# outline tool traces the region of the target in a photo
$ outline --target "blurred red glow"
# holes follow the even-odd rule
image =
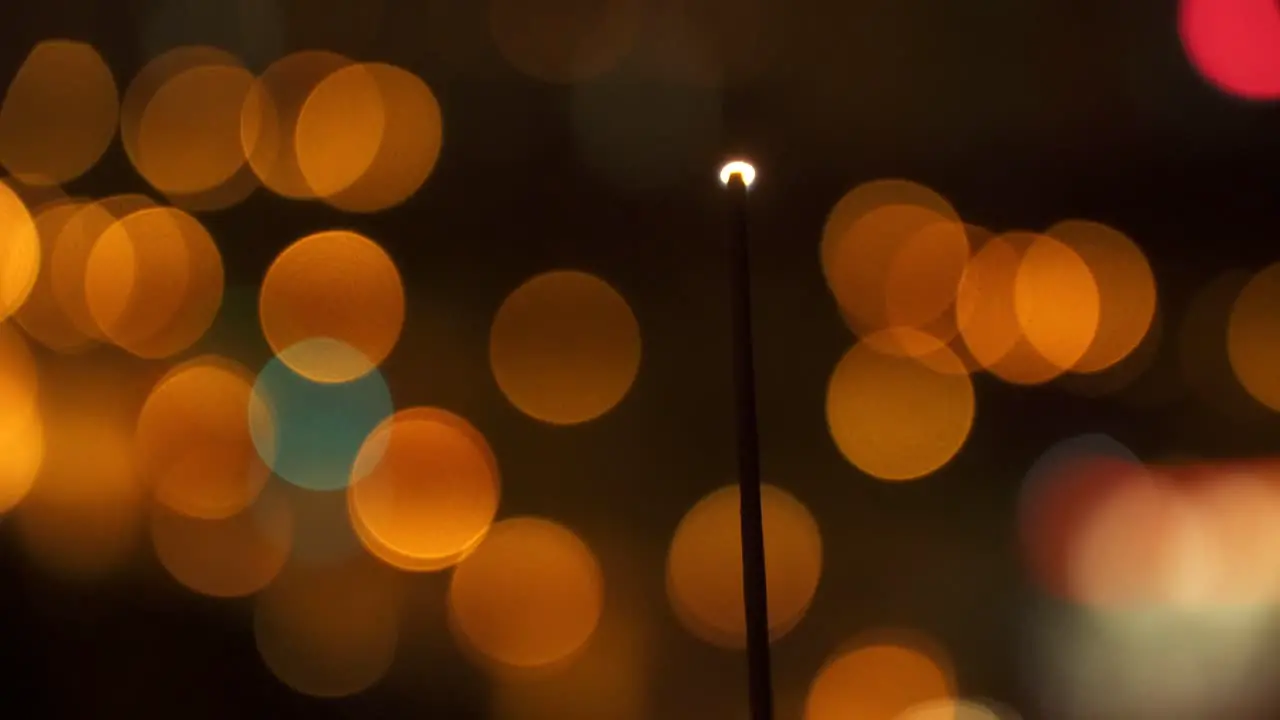
[[[1020,532],[1030,573],[1042,589],[1053,595],[1069,599],[1073,597],[1071,578],[1073,541],[1096,511],[1117,488],[1143,472],[1136,458],[1126,458],[1115,452],[1108,452],[1082,438],[1075,442],[1064,443],[1046,453],[1031,471],[1023,495],[1020,516]]]
[[[1258,606],[1271,603],[1280,598],[1280,462],[1269,460],[1194,465],[1172,470],[1192,502],[1199,522],[1212,541],[1211,572],[1205,583],[1205,599],[1217,605],[1242,606]]]
[[[1137,466],[1120,478],[1090,511],[1071,542],[1068,579],[1074,599],[1089,606],[1116,608],[1146,608],[1174,604],[1191,604],[1200,601],[1206,569],[1203,540],[1192,507],[1167,475]]]
[[[1280,5],[1274,0],[1181,0],[1179,27],[1184,47],[1191,62],[1203,76],[1224,92],[1250,100],[1280,100]]]
[[[1026,562],[1035,582],[1047,593],[1092,607],[1263,607],[1280,600],[1280,461],[1257,461],[1149,467],[1088,439],[1106,436],[1087,436],[1066,442],[1046,454],[1031,471],[1019,518]]]

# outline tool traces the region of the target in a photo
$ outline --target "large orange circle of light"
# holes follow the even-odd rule
[[[21,334],[11,324],[0,324],[0,514],[11,510],[30,492],[44,457],[44,430],[37,403],[38,381],[36,362]]]
[[[1024,337],[1040,355],[1056,366],[1065,369],[1073,368],[1087,352],[1096,339],[1099,324],[1100,302],[1098,288],[1091,269],[1074,249],[1046,235],[1033,240],[1022,255],[1014,284],[1014,301],[1015,311]]]
[[[739,489],[735,484],[718,490],[699,501],[680,521],[669,549],[667,563],[667,591],[676,615],[688,630],[707,642],[729,648],[746,647],[746,623],[741,556]],[[822,544],[818,525],[808,509],[789,493],[773,485],[764,485],[760,491],[765,531],[765,551],[770,640],[779,639],[799,624],[814,597],[822,571]]]
[[[35,358],[23,336],[13,324],[0,324],[0,436],[26,427],[38,411],[38,372]]]
[[[559,425],[577,424],[597,418],[616,406],[630,389],[636,377],[641,359],[641,337],[638,323],[625,299],[611,286],[594,275],[576,271],[553,271],[532,278],[513,292],[501,305],[492,324],[489,353],[491,367],[500,389],[517,409],[536,419]]]
[[[1270,266],[1251,278],[1236,298],[1231,310],[1228,326],[1228,356],[1235,375],[1251,396],[1273,410],[1280,411],[1280,262]]]
[[[205,68],[224,68],[224,70],[192,76],[185,84],[214,83],[232,91],[243,82],[247,70],[232,53],[215,47],[197,45],[176,47],[155,57],[141,69],[128,86],[120,107],[120,130],[121,142],[131,163],[146,179],[148,162],[166,162],[153,157],[144,160],[142,153],[143,130],[142,123],[154,97],[174,79],[190,71]],[[221,210],[241,202],[258,187],[257,179],[245,163],[243,151],[229,145],[234,127],[227,113],[239,109],[239,104],[218,107],[215,115],[197,119],[187,128],[169,128],[176,137],[168,138],[151,137],[148,142],[154,147],[169,142],[199,142],[202,136],[211,133],[214,141],[208,146],[230,150],[232,155],[205,159],[199,171],[207,182],[208,169],[239,161],[239,169],[222,182],[195,193],[182,194],[172,190],[164,194],[173,205],[195,211]],[[167,125],[155,125],[160,120],[177,121],[182,114],[199,106],[199,101],[190,108],[172,107],[163,108],[164,118],[159,114],[162,109],[159,105],[153,111],[153,129],[165,129]],[[182,89],[175,86],[166,91],[172,95]]]
[[[953,695],[954,682],[950,670],[941,654],[921,638],[912,634],[886,633],[884,638],[870,636],[856,643],[853,648],[834,657],[824,666],[811,685],[805,704],[804,720],[897,720],[901,714],[923,703],[948,699]]]
[[[301,174],[316,196],[338,209],[360,213],[378,212],[403,203],[424,184],[436,164],[443,143],[443,122],[439,104],[427,84],[408,70],[381,63],[362,63],[339,69],[317,84],[298,115],[295,150]]]
[[[892,481],[912,480],[933,472],[950,461],[965,443],[974,420],[975,396],[972,380],[955,354],[935,340],[928,362],[878,351],[874,342],[859,342],[838,362],[827,387],[826,412],[828,427],[839,451],[854,465],[875,478]],[[922,336],[911,342],[924,347],[928,340]]]
[[[323,198],[331,197],[351,187],[371,170],[379,153],[388,122],[386,102],[376,80],[366,64],[353,64],[329,75],[313,87],[298,115],[294,135],[294,153],[299,169],[312,197]]]
[[[439,570],[456,563],[481,542],[493,521],[498,507],[500,492],[497,461],[483,435],[465,419],[438,408],[413,408],[396,413],[374,430],[361,453],[355,461],[355,476],[348,492],[353,525],[362,541],[376,556],[401,569],[415,571]]]
[[[24,424],[6,431],[0,435],[0,516],[14,509],[31,491],[43,464],[45,453],[44,423],[38,415],[32,415]]]
[[[864,340],[874,335],[884,350],[910,355],[920,355],[919,349],[895,347],[891,342],[901,340],[897,335],[876,333],[897,328],[932,329],[936,325],[950,320],[948,313],[955,303],[959,284],[970,255],[968,236],[961,222],[929,208],[908,204],[893,204],[872,209],[851,222],[844,231],[823,244],[823,266],[828,284],[847,323]],[[944,341],[955,335],[956,329],[952,321],[945,331]]]
[[[150,359],[169,357],[191,346],[211,325],[221,303],[224,281],[223,267],[219,250],[204,226],[191,215],[173,208],[149,208],[130,214],[113,225],[99,237],[89,255],[85,277],[85,297],[91,316],[106,338],[134,355]]]
[[[1085,354],[1097,333],[1099,296],[1089,268],[1072,249],[1048,236],[1025,232],[1011,232],[990,239],[969,261],[958,290],[956,307],[961,333],[968,351],[978,364],[1004,381],[1025,386],[1045,383],[1063,374]]]
[[[880,179],[861,184],[844,195],[829,212],[821,237],[820,256],[824,276],[841,312],[852,330],[864,338],[883,330],[903,327],[919,329],[944,340],[955,335],[951,314],[944,312],[954,300],[957,284],[969,251],[968,237],[956,211],[945,198],[923,185],[902,179]],[[911,337],[880,333],[877,337],[883,351],[916,356],[922,349],[896,344]]]
[[[392,258],[375,241],[350,231],[328,231],[307,236],[285,249],[270,266],[261,286],[259,311],[263,332],[271,348],[290,369],[309,380],[327,383],[345,382],[363,376],[386,359],[398,341],[404,323],[405,299],[402,280]]]
[[[1086,263],[1096,284],[1099,298],[1099,315],[1096,333],[1086,352],[1075,363],[1071,370],[1082,373],[1096,373],[1115,365],[1135,351],[1152,327],[1157,305],[1157,290],[1153,272],[1142,250],[1126,235],[1103,224],[1082,220],[1067,220],[1056,224],[1046,231],[1047,235],[1066,244]]]
[[[317,196],[300,170],[296,144],[296,133],[299,117],[305,104],[317,85],[335,72],[351,64],[350,60],[339,54],[323,50],[309,50],[290,54],[274,62],[256,79],[243,105],[241,120],[241,138],[250,166],[265,187],[284,197],[298,199],[311,199]],[[350,137],[349,142],[358,143],[360,138]]]
[[[821,245],[821,253],[824,270],[830,265],[839,251],[845,235],[854,223],[873,210],[894,205],[909,205],[927,209],[944,218],[959,221],[959,215],[948,201],[935,191],[918,183],[903,179],[878,179],[861,184],[846,193],[829,212],[823,230]]]
[[[218,519],[201,519],[175,513],[159,504],[153,507],[150,525],[151,541],[160,562],[175,580],[192,591],[211,597],[229,598],[250,596],[267,586],[281,571],[289,555],[292,532],[292,520],[289,507],[282,497],[264,494],[253,508],[247,508],[232,516]]]
[[[958,319],[954,311],[959,285],[971,254],[969,232],[963,223],[943,218],[914,232],[897,248],[883,282],[886,328],[916,328],[943,342],[949,342],[958,335]],[[927,353],[927,348],[913,348],[909,345],[905,347],[908,355],[917,356]]]
[[[0,163],[14,176],[31,185],[59,185],[75,179],[93,167],[105,152],[115,134],[119,111],[118,91],[111,70],[98,52],[88,44],[66,40],[49,40],[37,44],[26,57],[10,84],[0,107]]]
[[[136,434],[139,460],[153,485],[156,500],[171,511],[200,519],[222,519],[240,512],[254,501],[270,476],[269,464],[261,459],[250,433],[248,417],[269,412],[253,392],[254,375],[239,363],[216,356],[202,356],[182,363],[162,378],[149,394],[138,417]]]
[[[241,138],[241,110],[254,82],[252,74],[242,67],[231,65],[204,65],[185,70],[166,80],[151,97],[140,119],[135,167],[148,182],[162,193],[180,196],[208,192],[228,182],[244,167],[246,160]]]
[[[15,514],[15,527],[22,545],[35,563],[62,577],[79,580],[99,579],[129,563],[140,537],[143,494],[135,470],[131,437],[120,417],[103,417],[113,410],[103,406],[98,398],[84,398],[76,405],[45,414],[43,428],[45,451],[39,476]]]
[[[398,643],[403,587],[394,573],[366,556],[358,556],[339,564],[314,567],[290,563],[255,599],[254,631],[258,651],[268,669],[282,682],[302,694],[330,699],[352,695],[367,689],[384,677],[392,664]]]
[[[525,668],[542,667],[566,659],[582,648],[596,630],[602,611],[604,586],[599,564],[589,547],[572,531],[547,519],[525,517],[501,521],[493,526],[485,540],[455,568],[448,592],[451,627],[470,648],[487,658],[504,665]]]
[[[52,293],[66,320],[71,323],[76,334],[91,342],[101,341],[106,339],[93,317],[87,302],[85,280],[90,256],[99,238],[119,220],[135,212],[158,206],[148,196],[137,194],[109,196],[98,201],[81,205],[78,212],[70,217],[52,243],[48,279]]]
[[[0,183],[0,321],[15,313],[24,303],[34,288],[41,266],[41,241],[35,221],[25,204],[7,184]]]
[[[52,255],[63,231],[85,205],[74,201],[62,201],[47,204],[38,211],[34,219],[38,235],[42,239],[40,265],[45,271],[39,273],[26,300],[13,317],[31,337],[44,346],[56,352],[71,353],[85,348],[91,344],[92,340],[80,332],[58,303],[53,289],[52,276]]]

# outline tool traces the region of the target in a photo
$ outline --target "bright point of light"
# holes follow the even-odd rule
[[[746,187],[750,187],[756,176],[756,172],[754,168],[750,163],[744,161],[737,160],[726,163],[720,170],[720,179],[723,184],[728,185],[734,175],[740,175]]]

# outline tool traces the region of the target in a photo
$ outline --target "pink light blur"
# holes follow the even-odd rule
[[[1222,91],[1245,99],[1257,101],[1280,99],[1280,0],[1180,0],[1179,30],[1186,53],[1198,72]]]

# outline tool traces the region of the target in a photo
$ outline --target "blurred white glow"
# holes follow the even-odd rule
[[[746,187],[750,187],[753,183],[756,176],[756,172],[754,168],[750,163],[740,160],[727,162],[720,170],[720,181],[727,186],[734,175],[740,175]]]
[[[1234,607],[1183,609],[1152,607],[1134,610],[1100,612],[1058,605],[1041,607],[1029,617],[1032,651],[1027,658],[1040,706],[1038,716],[1077,720],[1124,718],[1128,720],[1202,720],[1206,718],[1256,718],[1277,716],[1272,681],[1278,669],[1276,651],[1278,620],[1274,609]]]

